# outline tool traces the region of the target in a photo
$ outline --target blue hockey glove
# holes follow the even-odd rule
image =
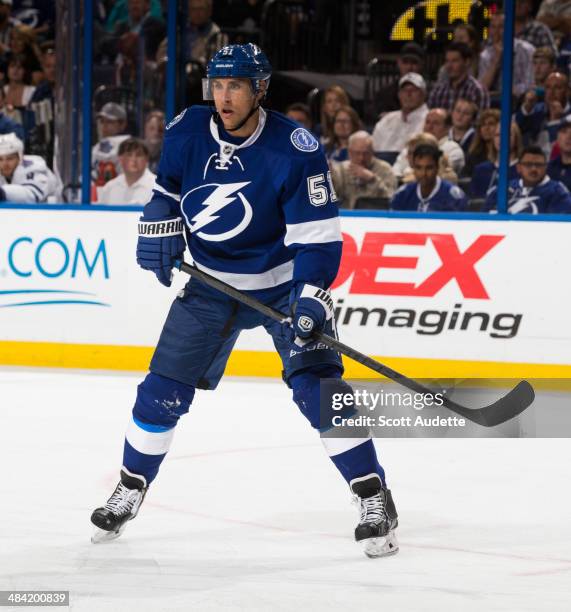
[[[172,279],[172,270],[175,259],[182,259],[186,246],[183,234],[184,225],[182,219],[172,217],[156,221],[147,221],[141,217],[138,227],[139,233],[137,248],[137,262],[141,268],[153,271],[163,285],[170,287]]]
[[[330,292],[317,286],[306,284],[300,284],[293,288],[290,297],[290,307],[293,313],[292,327],[297,338],[307,340],[316,331],[321,331],[329,320],[333,317],[333,301]]]

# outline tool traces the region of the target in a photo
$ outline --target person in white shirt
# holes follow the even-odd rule
[[[120,164],[123,172],[115,178],[111,180],[98,190],[98,203],[102,204],[123,205],[144,205],[150,200],[156,176],[148,169],[149,159],[149,151],[144,141],[136,138],[130,138],[120,143],[118,154]]]
[[[60,191],[60,183],[56,177],[41,157],[33,155],[23,155],[24,143],[13,133],[0,135],[0,201],[5,201],[19,203],[41,203],[48,202],[52,203],[59,199]]]
[[[450,114],[447,110],[440,108],[430,109],[426,116],[423,131],[433,135],[437,140],[439,149],[444,153],[454,172],[459,175],[465,164],[465,156],[461,147],[449,137],[449,133],[451,125],[451,118]],[[410,171],[408,156],[408,151],[405,147],[399,155],[393,166],[393,171],[397,177],[401,177]]]
[[[388,113],[382,117],[375,127],[373,133],[373,147],[375,152],[386,151],[401,151],[410,137],[422,131],[423,125],[429,108],[425,105],[426,95],[426,83],[423,77],[419,74],[411,72],[403,76],[399,82],[399,91],[398,95],[401,106],[401,110]]]

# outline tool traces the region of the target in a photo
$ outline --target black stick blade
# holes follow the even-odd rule
[[[521,381],[511,390],[504,396],[492,404],[478,409],[470,410],[451,401],[445,403],[444,405],[472,421],[484,427],[493,427],[508,421],[520,414],[532,404],[535,398],[535,393],[533,387],[526,381]]]

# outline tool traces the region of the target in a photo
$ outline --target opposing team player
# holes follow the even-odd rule
[[[337,206],[326,161],[314,136],[283,115],[261,108],[272,71],[265,54],[253,44],[225,46],[210,60],[204,85],[204,99],[214,100],[214,108],[193,107],[178,115],[167,127],[153,198],[146,206],[139,225],[138,262],[145,269],[153,271],[161,283],[170,287],[174,260],[182,257],[188,244],[195,266],[276,308],[292,312],[292,326],[272,322],[259,313],[192,279],[171,307],[145,381],[141,382],[126,435],[120,481],[105,506],[94,510],[91,520],[98,528],[93,538],[95,542],[117,537],[136,514],[168,450],[179,418],[189,411],[196,389],[215,389],[240,331],[264,325],[283,362],[283,378],[293,392],[293,399],[314,429],[320,429],[320,379],[329,378],[345,392],[351,389],[341,378],[343,369],[339,354],[309,339],[315,329],[335,334],[331,299],[327,290],[337,274],[342,246]],[[394,530],[398,524],[396,511],[370,437],[355,439],[323,439],[325,449],[360,501],[361,517],[354,536],[364,542],[368,556],[381,556],[398,551]]]
[[[54,174],[48,167],[46,163],[41,157],[33,155],[24,155],[24,143],[13,133],[0,135],[0,201],[7,201],[21,203],[40,203],[59,199],[60,183]]]

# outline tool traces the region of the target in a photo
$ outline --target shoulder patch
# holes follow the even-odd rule
[[[177,123],[183,118],[187,110],[187,108],[186,107],[183,111],[176,116],[166,125],[165,129],[167,130],[174,126]]]
[[[314,152],[319,148],[319,144],[315,137],[306,129],[301,127],[296,129],[291,133],[290,140],[295,148],[303,152]]]
[[[455,185],[451,187],[450,191],[450,195],[456,199],[461,199],[464,197],[464,193],[460,187],[459,189],[459,187]]]

